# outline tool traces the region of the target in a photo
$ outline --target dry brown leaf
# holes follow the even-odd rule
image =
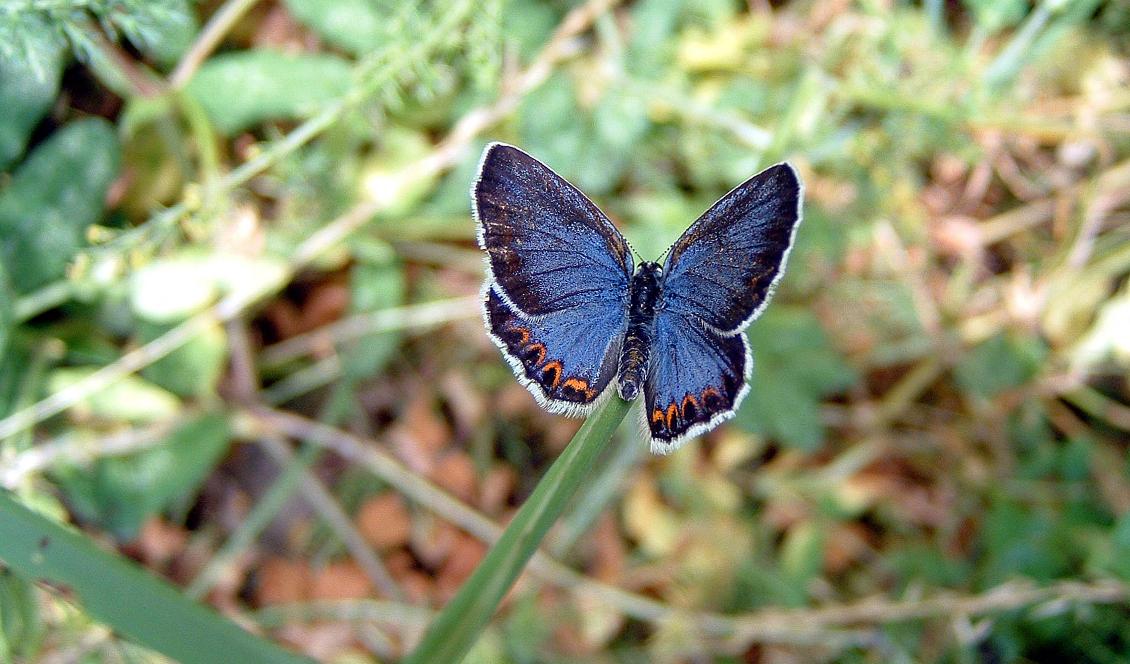
[[[278,557],[272,557],[263,562],[258,574],[259,580],[256,591],[258,605],[270,605],[301,601],[308,597],[310,589],[310,571],[306,564],[292,561]]]
[[[441,566],[451,553],[458,539],[460,533],[454,525],[426,514],[418,514],[414,521],[411,536],[411,547],[417,558],[427,567],[435,569]]]
[[[398,456],[414,471],[428,476],[436,464],[438,455],[451,441],[451,430],[439,415],[434,406],[432,395],[428,390],[420,390],[409,399],[408,404],[395,424],[389,431],[389,437]]]
[[[127,548],[127,552],[149,567],[158,569],[163,568],[176,556],[182,552],[187,542],[187,535],[183,528],[171,524],[160,518],[150,518],[144,522],[136,540]]]
[[[358,530],[367,542],[377,551],[385,551],[408,543],[411,532],[411,517],[407,508],[400,496],[393,492],[387,492],[367,500],[361,507],[355,519]]]
[[[460,451],[447,454],[437,462],[429,478],[443,488],[466,503],[474,503],[475,499],[477,480],[477,473],[472,460],[466,453]]]
[[[318,600],[353,599],[362,599],[373,595],[373,588],[369,579],[359,565],[352,561],[343,561],[330,564],[314,573],[310,586],[310,598]]]
[[[449,556],[437,574],[436,582],[437,600],[445,603],[451,599],[462,584],[468,578],[485,555],[488,547],[477,539],[460,531]]]

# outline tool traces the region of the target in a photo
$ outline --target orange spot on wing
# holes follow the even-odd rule
[[[709,403],[712,397],[716,400],[722,401],[722,396],[717,389],[711,386],[705,387],[702,392],[702,403],[709,408]]]
[[[694,410],[694,415],[697,416],[700,409],[698,401],[696,400],[694,396],[688,393],[685,396],[681,405],[681,415],[683,419],[688,419],[687,412],[688,402]]]
[[[667,427],[670,431],[674,431],[676,422],[679,414],[677,404],[673,402],[667,407],[666,416],[666,423]]]
[[[530,364],[535,367],[539,366],[544,362],[546,354],[546,348],[543,343],[535,342],[524,346],[522,351],[527,354],[532,352],[537,354],[537,359]]]
[[[664,424],[665,422],[664,413],[662,409],[658,408],[654,409],[652,414],[651,419],[652,424]]]
[[[563,367],[560,361],[555,360],[545,364],[541,369],[543,377],[552,371],[553,375],[552,381],[548,388],[551,390],[556,389],[561,378],[563,370]],[[567,380],[565,384],[569,384]]]
[[[510,330],[520,335],[516,345],[523,346],[529,342],[531,335],[530,329],[519,326],[514,326]]]
[[[588,383],[586,380],[574,377],[570,377],[564,381],[563,386],[565,388],[569,388],[585,395],[586,399],[590,400],[596,397],[596,391],[590,388]]]

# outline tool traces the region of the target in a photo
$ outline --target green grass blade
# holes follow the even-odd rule
[[[77,600],[90,615],[138,643],[185,663],[218,661],[298,663],[311,661],[251,634],[204,606],[189,600],[172,586],[128,561],[103,550],[81,535],[38,514],[18,502],[9,491],[0,491],[0,561],[26,578],[64,589]]]
[[[485,558],[431,625],[417,648],[405,661],[410,664],[455,663],[462,660],[492,616],[501,600],[539,546],[546,532],[555,521],[584,478],[590,474],[593,461],[604,448],[629,409],[629,403],[614,395],[590,416],[561,455],[553,464]]]

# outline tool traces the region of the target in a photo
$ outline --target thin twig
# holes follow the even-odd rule
[[[124,455],[155,447],[163,443],[167,435],[179,424],[189,419],[190,415],[186,413],[174,419],[147,426],[117,431],[102,437],[95,437],[79,431],[72,431],[20,453],[0,468],[0,485],[8,489],[15,489],[29,476],[64,462],[79,464],[93,461],[101,458]]]
[[[203,62],[212,52],[239,19],[256,4],[257,0],[228,0],[212,15],[190,48],[181,59],[168,79],[170,88],[179,89],[188,83]]]
[[[402,601],[404,594],[381,560],[353,525],[348,516],[337,503],[334,497],[312,473],[304,469],[302,473],[301,488],[304,498],[326,523],[344,545],[379,592],[386,597]],[[279,438],[267,436],[259,439],[261,446],[282,466],[288,466],[295,461],[295,456]]]
[[[275,366],[312,353],[317,349],[331,347],[372,334],[397,330],[425,328],[449,322],[478,316],[480,311],[478,295],[396,307],[350,316],[306,333],[294,336],[266,348],[260,353],[260,362],[266,367]]]

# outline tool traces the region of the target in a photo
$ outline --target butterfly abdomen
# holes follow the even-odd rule
[[[660,295],[660,282],[662,275],[662,269],[657,263],[645,262],[640,264],[631,280],[629,288],[630,298],[629,302],[628,325],[621,351],[618,368],[619,392],[621,398],[630,401],[635,399],[646,377],[655,327],[656,308]]]

